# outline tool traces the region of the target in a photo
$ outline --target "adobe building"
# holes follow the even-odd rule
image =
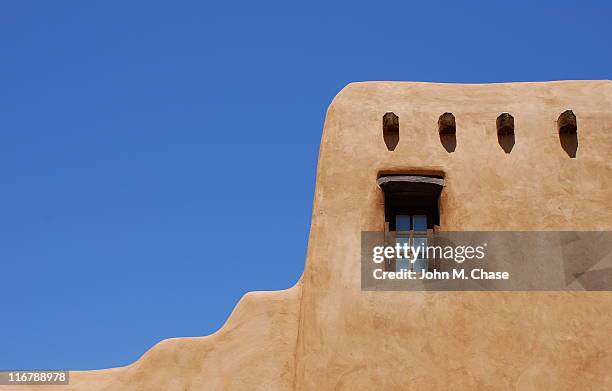
[[[565,291],[551,292],[386,292],[361,290],[360,239],[361,231],[383,231],[395,224],[389,204],[395,202],[383,189],[394,174],[440,183],[439,195],[425,189],[413,215],[428,216],[426,224],[438,230],[609,231],[612,227],[612,81],[563,81],[557,82],[466,85],[400,82],[367,82],[350,84],[337,95],[328,109],[320,148],[310,236],[304,273],[298,282],[286,291],[249,293],[243,297],[223,327],[210,336],[164,340],[128,367],[71,373],[69,390],[147,391],[236,390],[612,390],[612,292]],[[20,386],[13,390],[39,389]]]

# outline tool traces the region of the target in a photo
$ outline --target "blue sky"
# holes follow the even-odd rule
[[[402,80],[476,83],[570,79],[611,79],[612,66],[610,5],[555,2],[496,6],[490,3],[362,2],[135,2],[19,1],[0,4],[0,369],[30,368],[87,369],[126,365],[157,342],[168,337],[207,335],[220,327],[244,292],[280,289],[293,285],[303,270],[311,213],[318,148],[326,107],[338,90],[351,81]]]

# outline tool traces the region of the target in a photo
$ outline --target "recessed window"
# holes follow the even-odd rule
[[[432,234],[440,219],[438,205],[438,200],[445,181],[439,176],[393,175],[379,177],[378,184],[384,192],[385,202],[384,206],[385,226],[385,234],[396,243],[389,244],[402,246],[406,244],[411,247],[427,246],[429,238]],[[389,262],[386,269],[399,271],[405,269],[419,272],[430,269],[432,265],[422,256],[412,263],[402,258]]]

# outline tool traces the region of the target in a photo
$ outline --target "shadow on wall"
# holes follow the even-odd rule
[[[567,154],[571,158],[576,158],[577,153],[578,145],[577,133],[563,133],[559,135],[561,145],[563,149]]]
[[[506,154],[509,154],[512,150],[515,144],[515,136],[513,133],[511,134],[504,135],[498,134],[498,142],[499,144]]]
[[[392,112],[387,112],[383,117],[383,138],[388,150],[390,151],[394,151],[399,142],[399,117]]]
[[[557,121],[561,146],[570,158],[576,158],[578,146],[577,131],[577,119],[572,110],[565,110],[559,117]]]
[[[456,135],[454,134],[439,134],[440,141],[443,146],[448,153],[451,153],[455,151],[457,143],[456,142]]]
[[[509,154],[512,150],[515,144],[514,123],[514,118],[511,114],[506,112],[507,113],[502,113],[497,117],[496,122],[498,141],[499,144],[506,154]]]
[[[558,117],[559,138],[562,148],[570,158],[576,158],[578,146],[577,129],[577,122],[575,114],[571,110],[567,110]],[[496,118],[496,123],[498,143],[506,154],[510,154],[514,147],[516,142],[515,136],[514,117],[509,113],[502,113]],[[454,115],[449,112],[445,112],[438,118],[438,129],[440,141],[445,150],[449,153],[453,153],[456,149],[457,145],[456,134],[456,121]],[[393,152],[399,143],[399,117],[392,112],[388,112],[384,114],[382,123],[383,139],[388,150]]]
[[[441,142],[446,151],[450,153],[454,152],[456,148],[456,122],[455,117],[451,112],[446,112],[439,116],[438,123],[438,130]]]

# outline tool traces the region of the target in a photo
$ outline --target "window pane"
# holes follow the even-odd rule
[[[422,247],[422,250],[418,250],[419,252],[419,259],[425,258],[425,254],[427,245],[427,238],[425,237],[414,237],[413,240],[413,246],[415,251],[417,251],[417,248]]]
[[[397,237],[396,239],[396,243],[400,245],[403,248],[404,244],[406,244],[408,248],[409,246],[409,237]],[[404,252],[403,250],[399,253],[403,256]]]
[[[420,259],[416,260],[413,267],[415,272],[426,272],[427,270],[427,260],[425,259]]]
[[[396,218],[396,231],[409,231],[410,229],[410,215],[397,215]]]
[[[399,253],[397,257],[396,255],[396,271],[401,271],[402,269],[407,270],[411,269],[410,268],[410,262],[409,258],[406,258],[401,255],[404,255],[403,251]],[[396,243],[403,247],[405,243],[408,247],[409,245],[409,240],[410,240],[408,236],[402,237],[398,236],[397,238],[396,236]]]
[[[409,270],[409,265],[410,263],[408,259],[396,259],[396,271],[407,270]]]
[[[418,231],[426,231],[427,229],[427,216],[425,215],[414,215],[412,216],[413,220],[413,230]]]
[[[412,240],[413,246],[415,251],[419,251],[418,253],[418,257],[415,261],[413,265],[413,270],[416,272],[422,272],[427,271],[427,264],[428,262],[426,257],[427,237],[421,237],[415,236]],[[416,249],[421,248],[421,251]]]

